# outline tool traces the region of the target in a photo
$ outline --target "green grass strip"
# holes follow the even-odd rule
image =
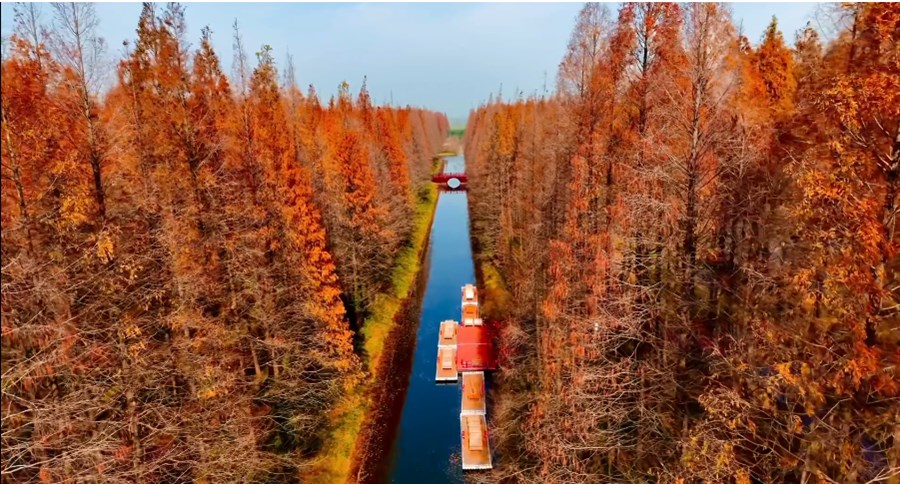
[[[324,447],[312,465],[308,475],[301,482],[324,483],[340,483],[347,482],[354,446],[372,402],[368,396],[371,385],[379,380],[378,363],[397,314],[411,290],[421,269],[422,254],[425,250],[438,196],[438,188],[429,182],[421,191],[415,209],[413,230],[411,237],[412,244],[405,246],[398,255],[392,272],[390,288],[376,296],[369,317],[364,321],[362,329],[365,367],[371,370],[366,381],[352,389],[332,412],[331,417],[333,425],[326,438]],[[440,167],[440,160],[436,159],[432,171]]]

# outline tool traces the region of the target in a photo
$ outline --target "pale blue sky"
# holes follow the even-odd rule
[[[335,92],[339,82],[347,80],[356,93],[365,75],[374,101],[410,104],[446,112],[456,126],[464,123],[468,112],[502,87],[505,98],[521,91],[526,94],[542,91],[546,75],[547,87],[552,90],[556,72],[581,3],[481,4],[300,4],[278,3],[187,3],[188,37],[196,47],[203,25],[211,26],[215,47],[229,72],[232,58],[231,24],[237,17],[250,56],[264,44],[271,44],[281,66],[287,49],[293,54],[299,83],[304,86],[313,83],[324,100]],[[792,42],[796,30],[814,17],[815,3],[737,3],[733,5],[735,23],[742,24],[745,34],[756,42],[773,14],[777,16],[787,41]],[[97,3],[102,36],[107,39],[112,57],[121,56],[123,39],[133,39],[141,3]],[[2,3],[2,34],[7,36],[12,28],[12,4]],[[45,19],[50,20],[50,5],[43,5]],[[619,4],[608,5],[615,12]]]

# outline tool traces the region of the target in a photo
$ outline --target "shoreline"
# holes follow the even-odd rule
[[[438,188],[429,182],[427,196],[416,204],[416,225],[413,231],[413,245],[405,249],[396,259],[392,275],[393,284],[377,297],[372,313],[366,318],[360,332],[364,338],[364,364],[368,373],[364,381],[351,391],[332,413],[333,426],[328,434],[327,443],[305,477],[315,483],[354,482],[368,482],[377,476],[377,464],[387,464],[379,461],[373,467],[369,456],[389,453],[391,440],[382,437],[396,433],[396,425],[383,425],[392,421],[390,414],[384,419],[383,411],[396,407],[397,396],[405,398],[406,385],[399,391],[394,385],[401,382],[396,378],[408,379],[412,361],[409,349],[410,332],[413,346],[418,325],[414,311],[420,306],[425,282],[431,230],[439,197]],[[445,152],[435,155],[432,172],[443,168]],[[406,372],[400,371],[404,364],[409,367]]]
[[[414,287],[395,316],[394,324],[389,334],[376,373],[382,377],[370,389],[370,405],[357,438],[351,460],[347,482],[362,483],[380,482],[389,464],[388,459],[399,425],[411,375],[416,338],[420,322],[417,317],[421,312],[421,306],[428,279],[430,244],[430,235],[422,258]]]
[[[498,352],[498,363],[502,365],[502,352],[503,346],[500,340],[501,325],[508,316],[511,295],[506,287],[502,275],[496,267],[486,258],[481,250],[480,243],[472,224],[473,217],[472,210],[473,205],[470,197],[469,204],[469,236],[477,286],[483,291],[481,316],[494,328],[494,346]],[[486,397],[486,405],[488,413],[494,417],[488,420],[489,429],[496,424],[497,413],[495,409],[497,398],[503,392],[502,367],[498,367],[498,371],[487,374],[486,381],[489,385]],[[493,447],[494,469],[499,467],[503,446],[493,438],[492,443]],[[494,475],[489,471],[487,476]]]

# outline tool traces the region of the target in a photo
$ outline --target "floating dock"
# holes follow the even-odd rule
[[[492,461],[489,443],[487,427],[485,415],[460,415],[462,455],[462,466],[463,470],[467,470],[492,469]]]
[[[472,284],[466,284],[461,291],[461,324],[451,320],[441,321],[438,337],[436,369],[435,380],[440,383],[459,381],[461,372],[462,387],[460,419],[461,432],[462,470],[479,470],[492,468],[492,461],[486,416],[486,383],[485,370],[496,370],[497,365],[490,328],[484,325],[479,313],[478,289]]]
[[[457,362],[456,366],[462,371],[477,371],[492,370],[496,369],[497,365],[496,359],[492,342],[492,335],[489,329],[484,326],[460,326],[457,338]]]
[[[485,376],[483,371],[477,372],[462,372],[462,390],[461,415],[486,415]]]

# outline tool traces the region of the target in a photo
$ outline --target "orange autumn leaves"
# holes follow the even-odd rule
[[[896,478],[900,463],[896,445],[900,311],[898,243],[896,231],[900,177],[900,69],[897,4],[848,4],[833,7],[837,35],[826,43],[811,26],[799,31],[792,46],[774,20],[755,43],[739,35],[727,4],[625,4],[615,16],[605,5],[587,4],[577,19],[554,94],[510,101],[495,99],[471,112],[465,140],[473,230],[479,257],[499,269],[518,303],[503,326],[502,351],[508,358],[496,392],[500,419],[493,435],[503,456],[499,475],[544,482],[875,482]]]
[[[135,38],[113,72],[96,35],[96,18],[91,4],[53,5],[52,22],[43,22],[36,7],[20,6],[14,47],[2,63],[3,370],[3,479],[64,481],[101,476],[107,480],[173,482],[185,479],[214,482],[295,477],[318,449],[334,404],[365,374],[351,340],[367,310],[366,296],[385,289],[385,269],[410,234],[409,215],[449,128],[444,115],[419,109],[371,105],[364,90],[357,101],[346,90],[323,107],[312,90],[306,96],[281,77],[271,49],[262,47],[252,68],[239,33],[235,30],[235,76],[226,76],[208,28],[194,49],[186,42],[184,7],[144,5]],[[113,82],[108,91],[99,89],[94,81],[104,75]],[[76,36],[66,26],[79,25]]]

